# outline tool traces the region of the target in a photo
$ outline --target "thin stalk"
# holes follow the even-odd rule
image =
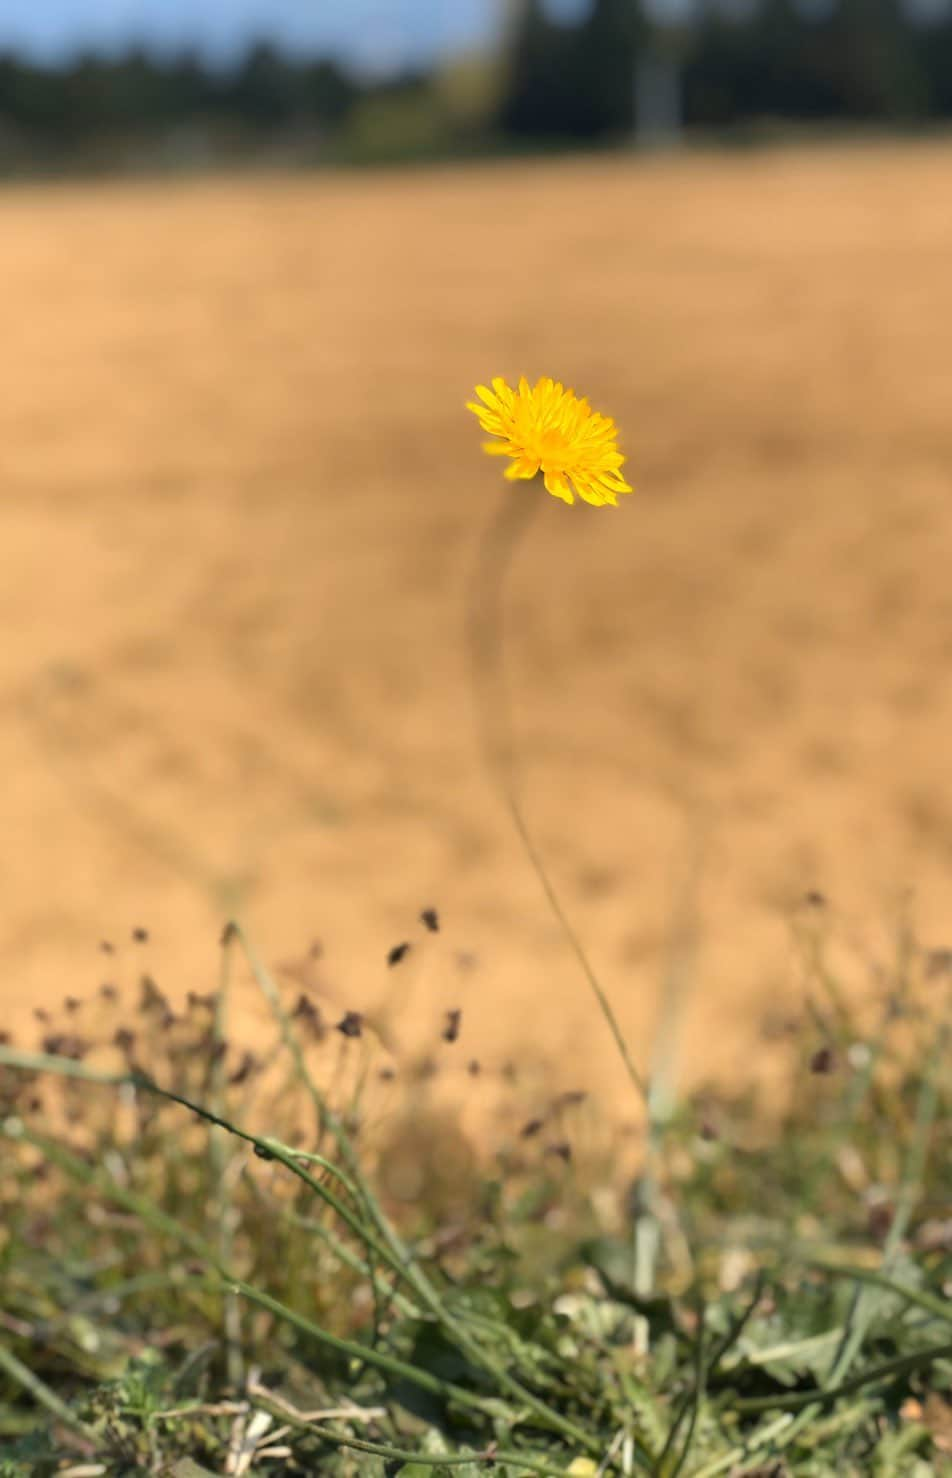
[[[482,539],[470,598],[468,616],[469,645],[480,724],[480,736],[488,769],[497,782],[519,839],[560,929],[583,974],[605,1020],[633,1088],[644,1103],[648,1101],[648,1085],[631,1056],[614,1009],[561,902],[523,812],[515,776],[511,708],[501,660],[503,641],[502,607],[506,576],[515,551],[537,502],[518,491],[506,494]]]
[[[546,1460],[517,1452],[495,1449],[486,1452],[451,1455],[445,1454],[435,1455],[397,1448],[386,1444],[372,1442],[339,1433],[310,1421],[295,1412],[283,1402],[274,1399],[256,1387],[252,1394],[253,1403],[286,1425],[340,1448],[350,1449],[378,1456],[390,1461],[429,1467],[453,1467],[484,1463],[488,1469],[503,1464],[541,1475],[545,1478],[564,1478],[566,1468],[553,1466]]]
[[[766,1397],[737,1399],[731,1409],[745,1415],[773,1410],[798,1411],[813,1406],[826,1407],[845,1397],[859,1392],[874,1384],[913,1373],[941,1360],[952,1358],[952,1341],[889,1360],[831,1388]]]
[[[216,997],[213,1025],[213,1056],[210,1078],[210,1099],[212,1112],[220,1116],[225,1108],[226,1074],[225,1052],[227,1037],[232,957],[232,936],[226,928],[221,938],[219,986]],[[232,1204],[228,1181],[228,1159],[226,1131],[217,1126],[210,1126],[208,1144],[211,1181],[214,1189],[213,1202],[217,1212],[219,1257],[224,1265],[230,1263],[232,1252]],[[226,1293],[223,1312],[226,1372],[229,1384],[237,1390],[242,1385],[244,1377],[240,1304],[234,1295]]]
[[[663,1448],[657,1462],[657,1472],[660,1478],[678,1478],[689,1455],[703,1398],[706,1390],[707,1362],[705,1358],[704,1333],[704,1315],[701,1311],[695,1350],[695,1380],[692,1388],[683,1401],[673,1421]],[[678,1457],[674,1460],[674,1447],[684,1420],[688,1418],[688,1429]]]
[[[678,1038],[695,952],[697,928],[697,887],[700,858],[695,855],[678,895],[661,997],[662,1015],[658,1026],[648,1087],[646,1137],[643,1163],[639,1178],[639,1202],[633,1229],[633,1284],[637,1296],[648,1300],[654,1293],[662,1241],[661,1212],[661,1187],[665,1136],[673,1102]],[[648,1320],[638,1319],[636,1342],[640,1353],[647,1354]]]
[[[708,1361],[708,1370],[712,1375],[726,1356],[739,1340],[744,1330],[757,1308],[763,1295],[766,1282],[766,1278],[763,1269],[759,1269],[756,1276],[754,1289],[747,1304],[732,1321],[728,1329],[720,1340],[716,1342]]]
[[[33,1399],[63,1425],[92,1442],[98,1442],[97,1434],[77,1417],[65,1403],[37,1376],[5,1346],[0,1343],[0,1368],[14,1381],[31,1395]]]
[[[241,924],[231,919],[225,927],[224,937],[239,942],[257,983],[268,1003],[277,1022],[282,1041],[291,1061],[296,1076],[311,1099],[315,1114],[319,1136],[325,1128],[331,1128],[340,1149],[347,1159],[353,1158],[353,1149],[336,1116],[332,1114],[307,1065],[299,1039],[294,1029],[291,1018],[282,1001],[277,986],[256,952]]]
[[[679,1478],[690,1454],[694,1439],[706,1390],[707,1368],[705,1358],[704,1335],[704,1320],[702,1311],[698,1332],[695,1368],[695,1382],[691,1401],[688,1428],[679,1458],[671,1474],[671,1478]]]

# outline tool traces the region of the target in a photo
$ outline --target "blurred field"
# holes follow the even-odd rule
[[[0,197],[2,610],[0,965],[10,1017],[138,972],[132,926],[150,928],[149,965],[172,994],[214,982],[217,931],[228,908],[246,907],[264,954],[280,965],[324,941],[317,981],[336,1008],[400,1002],[412,1031],[437,1037],[440,1010],[463,1007],[461,1054],[549,1053],[571,1079],[614,1083],[611,1050],[478,758],[462,639],[464,594],[479,535],[500,496],[539,496],[545,502],[510,584],[510,652],[530,814],[573,917],[640,1053],[685,915],[685,877],[698,875],[686,1056],[691,1071],[744,1075],[757,1065],[760,1015],[798,998],[788,916],[808,888],[837,901],[862,974],[890,956],[909,895],[926,945],[949,944],[952,883],[952,271],[952,148],[898,147],[640,162],[618,159],[417,173],[9,190]],[[462,406],[475,379],[522,372],[563,377],[618,419],[639,493],[617,512],[566,508],[535,490],[504,488]],[[431,903],[443,911],[443,932],[424,941],[416,914]],[[386,971],[385,950],[404,937],[417,945],[397,971]]]

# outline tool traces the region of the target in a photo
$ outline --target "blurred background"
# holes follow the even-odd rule
[[[42,5],[4,0],[0,13],[0,170],[10,173],[73,169],[190,168],[257,158],[309,165],[502,153],[529,145],[568,148],[629,139],[670,142],[686,128],[699,136],[753,138],[777,126],[932,125],[952,116],[952,8],[947,0],[455,0],[452,5],[436,0],[217,0],[197,8],[181,0],[48,0]]]
[[[409,1037],[437,1033],[447,1009],[463,1009],[462,1052],[542,1054],[564,1075],[612,1089],[612,1051],[480,759],[463,635],[467,592],[481,535],[502,497],[538,496],[540,513],[510,576],[506,641],[527,808],[555,881],[642,1062],[662,1000],[684,994],[683,1058],[688,1075],[757,1073],[801,986],[796,919],[808,893],[831,900],[845,974],[859,990],[915,929],[930,948],[946,946],[950,859],[952,369],[944,329],[952,313],[952,5],[939,0],[389,0],[43,0],[0,0],[0,536],[4,630],[0,698],[0,965],[14,1023],[109,981],[133,989],[142,964],[134,929],[150,932],[151,964],[171,997],[210,985],[222,919],[239,909],[290,991],[305,981],[334,1010],[399,1008]],[[562,378],[616,419],[637,493],[619,510],[567,509],[536,488],[503,486],[463,405],[476,381],[523,374]],[[439,908],[438,935],[419,921]]]

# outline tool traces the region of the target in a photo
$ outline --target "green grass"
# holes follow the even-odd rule
[[[676,1106],[652,1131],[650,1195],[646,1195],[640,1137],[624,1133],[597,1105],[520,1065],[469,1067],[463,1042],[442,1041],[425,1059],[395,1065],[369,1023],[325,1022],[313,1002],[287,996],[233,926],[225,931],[218,989],[175,1012],[147,976],[133,1005],[106,995],[70,1007],[33,1042],[0,1045],[0,1476],[249,1473],[456,1475],[554,1473],[689,1475],[930,1475],[952,1465],[952,1203],[948,1013],[950,962],[905,943],[892,974],[855,1015],[825,961],[826,912],[814,905],[801,940],[809,976],[803,1012],[774,1053],[786,1058],[787,1108],[767,1114],[753,1097],[712,1089]],[[239,970],[257,985],[273,1026],[255,1028],[255,1055],[230,1037],[232,979]],[[473,1144],[456,1115],[460,1081],[486,1097],[479,1144]],[[635,1232],[650,1217],[659,1250],[649,1289],[635,1273]]]

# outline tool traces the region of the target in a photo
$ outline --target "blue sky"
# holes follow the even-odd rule
[[[25,50],[38,59],[56,62],[80,48],[115,51],[135,41],[169,51],[194,46],[207,56],[226,62],[242,51],[251,37],[268,36],[295,50],[335,54],[364,69],[385,70],[492,40],[498,31],[506,0],[0,0],[0,49]],[[567,0],[570,7],[580,0]]]
[[[194,47],[210,59],[226,63],[242,53],[250,40],[264,35],[295,51],[335,55],[362,70],[380,73],[494,40],[510,0],[0,0],[0,51],[12,47],[45,61],[59,61],[82,49],[113,52],[139,42],[167,52]],[[551,14],[568,20],[584,12],[590,0],[547,0]],[[668,15],[692,7],[692,0],[646,0],[646,7]],[[947,11],[952,0],[905,0],[912,10],[924,14]]]

